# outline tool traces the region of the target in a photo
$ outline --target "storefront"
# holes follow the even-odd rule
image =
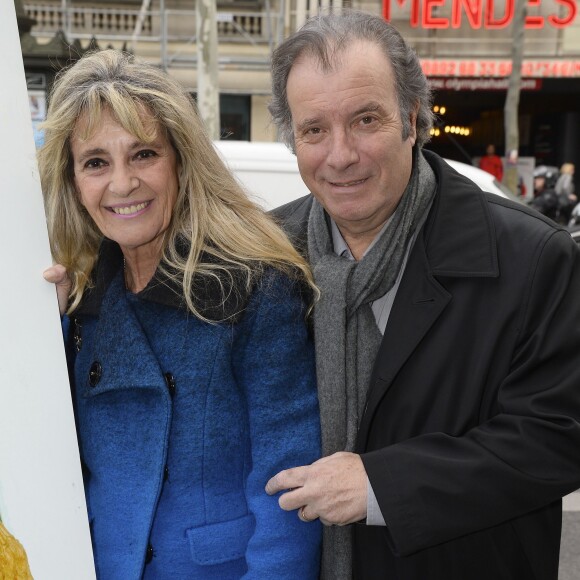
[[[482,155],[487,144],[493,143],[501,155],[504,151],[504,106],[511,68],[515,0],[383,0],[383,15],[395,25],[415,48],[433,88],[438,117],[438,126],[429,147],[445,156],[461,160]],[[528,0],[523,39],[524,57],[519,109],[520,155],[534,157],[537,164],[561,165],[565,160],[580,165],[580,27],[577,0]]]

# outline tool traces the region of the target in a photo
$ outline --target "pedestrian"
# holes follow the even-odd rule
[[[558,195],[562,194],[575,197],[575,190],[573,178],[575,170],[575,167],[573,163],[565,163],[561,166],[559,175],[555,185],[555,190]],[[576,202],[576,199],[571,200]]]
[[[530,200],[529,205],[544,215],[556,222],[560,222],[560,208],[559,197],[556,193],[552,184],[555,180],[552,171],[546,166],[542,165],[535,168],[533,176],[534,178],[534,198]]]
[[[479,167],[483,170],[493,175],[497,180],[501,182],[503,178],[503,163],[500,157],[496,153],[494,144],[489,144],[486,148],[486,154],[480,158]]]
[[[313,349],[305,317],[315,291],[308,266],[273,221],[249,200],[217,154],[197,114],[191,96],[164,72],[127,54],[109,50],[85,56],[58,78],[51,95],[39,164],[55,263],[44,275],[57,285],[61,306],[70,319],[67,348],[97,577],[104,580],[121,579],[318,579],[321,524],[303,526],[294,514],[281,512],[275,499],[263,492],[266,481],[280,469],[311,462],[320,454],[320,435]]]
[[[575,168],[574,164],[567,162],[561,166],[559,175],[554,188],[560,200],[562,217],[563,217],[562,223],[567,224],[569,223],[572,211],[578,201],[575,191],[575,187],[573,179]]]
[[[377,16],[348,11],[314,17],[275,50],[272,60],[273,89],[270,110],[281,134],[296,154],[301,175],[312,193],[276,211],[297,246],[309,257],[321,296],[313,314],[324,457],[312,464],[282,471],[268,482],[267,493],[278,494],[282,510],[295,510],[305,523],[318,517],[324,524],[323,579],[466,580],[557,579],[561,520],[561,497],[580,486],[580,368],[577,362],[580,342],[580,252],[566,231],[524,206],[485,192],[424,148],[432,123],[430,91],[418,59],[393,26]]]

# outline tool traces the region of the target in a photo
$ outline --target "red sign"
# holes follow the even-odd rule
[[[468,91],[507,91],[509,82],[508,78],[456,78],[429,78],[429,84],[433,90]],[[520,89],[523,91],[539,91],[542,87],[542,79],[522,79]]]
[[[410,23],[413,28],[435,29],[460,28],[465,20],[472,29],[500,29],[509,26],[514,17],[515,5],[515,0],[506,0],[502,12],[498,14],[496,10],[495,0],[394,0],[400,7],[410,2]],[[527,15],[525,21],[525,29],[541,29],[547,24],[555,28],[564,28],[570,25],[575,19],[578,11],[577,0],[553,0],[563,7],[561,16],[558,10],[546,17],[538,15]],[[391,0],[383,0],[383,16],[388,22],[391,18]],[[435,16],[435,9],[451,5],[451,17]],[[540,6],[542,0],[527,0],[527,6],[533,9]]]
[[[431,77],[487,77],[500,78],[507,77],[511,74],[512,64],[510,60],[504,59],[483,59],[479,60],[457,59],[421,59],[422,69],[426,76]],[[580,78],[580,60],[525,60],[522,65],[522,77],[531,78]]]

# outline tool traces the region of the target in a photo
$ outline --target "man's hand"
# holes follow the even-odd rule
[[[282,471],[269,480],[266,486],[266,492],[270,495],[287,490],[279,497],[279,504],[282,509],[288,511],[300,508],[299,515],[304,521],[315,520],[318,516],[324,525],[345,525],[364,519],[367,512],[367,479],[365,470],[360,456],[353,453],[339,452],[315,462],[309,466],[302,466]]]
[[[45,280],[55,284],[57,292],[57,296],[61,317],[66,310],[66,309],[71,288],[71,281],[64,266],[58,264],[48,268],[48,269],[43,272],[43,276]]]

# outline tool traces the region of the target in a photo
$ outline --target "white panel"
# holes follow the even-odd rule
[[[6,527],[24,545],[35,580],[82,580],[95,578],[74,421],[55,288],[43,280],[42,272],[51,262],[34,146],[30,112],[13,1],[1,0],[0,5],[0,52],[4,57],[3,78],[0,84],[0,194],[2,211],[0,215],[1,288],[0,311],[0,513]]]

